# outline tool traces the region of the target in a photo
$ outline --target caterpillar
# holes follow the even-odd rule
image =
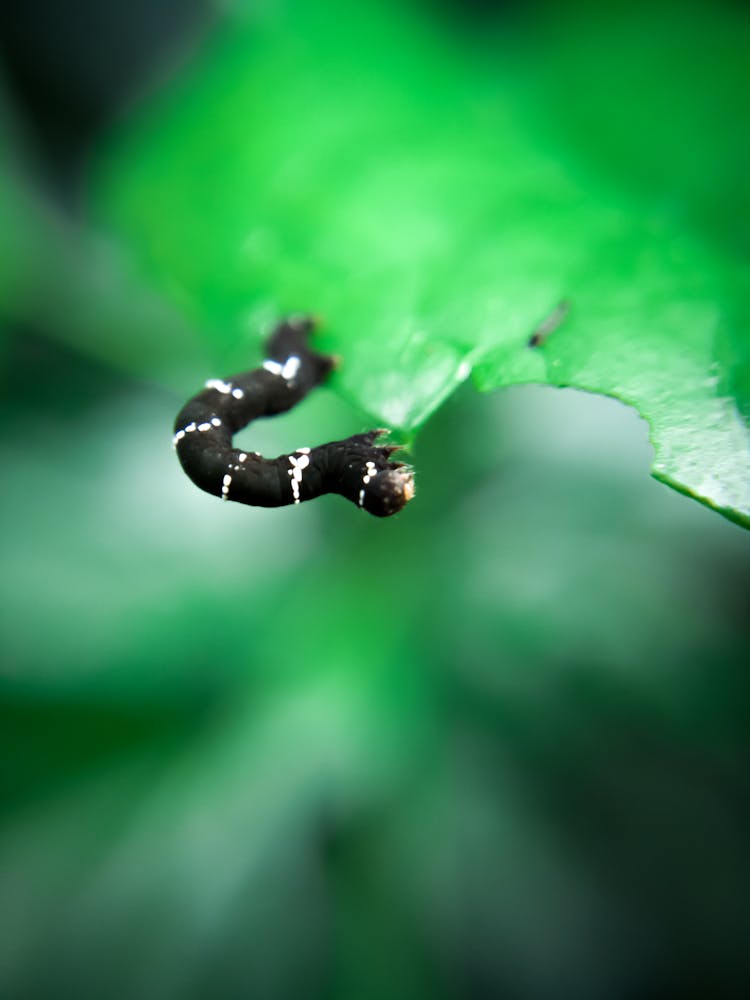
[[[270,459],[232,447],[232,436],[253,420],[285,412],[299,403],[311,390],[324,381],[335,366],[335,358],[312,351],[307,342],[316,322],[309,316],[292,316],[281,321],[274,329],[266,345],[267,357],[259,368],[224,379],[212,379],[182,407],[175,421],[173,443],[184,472],[201,489],[223,499],[266,508],[302,503],[328,493],[339,494],[373,516],[386,517],[399,512],[414,495],[413,471],[407,464],[389,459],[401,446],[376,443],[389,431],[377,429],[318,446],[298,448],[295,452]]]

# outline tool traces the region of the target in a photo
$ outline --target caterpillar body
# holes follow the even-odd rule
[[[315,322],[309,317],[289,317],[277,325],[266,344],[267,357],[261,367],[224,379],[212,379],[182,407],[175,421],[173,442],[184,471],[199,488],[222,499],[269,508],[305,502],[327,493],[337,493],[374,516],[387,517],[400,511],[415,493],[412,468],[389,457],[401,447],[376,443],[389,431],[378,429],[315,447],[303,447],[271,460],[233,447],[232,436],[256,418],[275,415],[291,409],[328,376],[334,366],[334,358],[313,351],[307,343]]]

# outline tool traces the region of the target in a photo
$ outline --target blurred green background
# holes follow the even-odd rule
[[[2,12],[2,160],[0,167],[0,314],[2,318],[2,665],[0,669],[0,998],[24,998],[519,998],[742,997],[750,990],[749,604],[750,534],[646,476],[651,453],[645,422],[617,401],[543,386],[515,387],[481,397],[463,385],[413,439],[419,495],[401,516],[381,524],[332,497],[275,512],[219,504],[188,484],[170,450],[172,420],[206,359],[228,357],[132,266],[127,245],[93,221],[88,179],[120,116],[191,66],[228,6],[190,0],[118,4],[33,2]],[[586,23],[587,5],[422,1],[423,14],[470,45],[488,32],[533,38],[536,23]],[[272,454],[361,430],[370,420],[333,385],[281,420],[245,431],[242,440]],[[747,227],[695,196],[705,225],[740,245]],[[745,15],[739,6],[684,5],[684,19],[725,18],[727,36]],[[629,177],[652,176],[648,150],[629,149]],[[650,14],[636,5],[631,28],[650,38]],[[616,135],[603,135],[601,157],[623,159]],[[747,136],[748,122],[732,112],[726,127]],[[560,76],[561,95],[576,90],[574,76]]]

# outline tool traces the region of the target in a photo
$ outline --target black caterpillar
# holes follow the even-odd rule
[[[175,421],[174,445],[184,471],[198,487],[220,498],[268,508],[296,504],[329,493],[338,493],[375,516],[386,517],[399,512],[414,495],[413,473],[406,464],[388,460],[400,445],[381,446],[375,442],[388,431],[378,429],[312,448],[299,448],[292,454],[270,459],[232,447],[232,436],[255,418],[286,412],[298,403],[333,370],[335,358],[314,352],[307,343],[315,322],[309,317],[290,317],[276,326],[267,344],[267,358],[260,368],[225,379],[213,379],[182,408]]]

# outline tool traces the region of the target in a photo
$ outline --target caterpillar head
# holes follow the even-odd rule
[[[391,467],[377,471],[369,477],[369,481],[363,484],[359,497],[359,507],[378,517],[387,517],[399,512],[415,495],[413,471],[405,465],[392,464]]]

